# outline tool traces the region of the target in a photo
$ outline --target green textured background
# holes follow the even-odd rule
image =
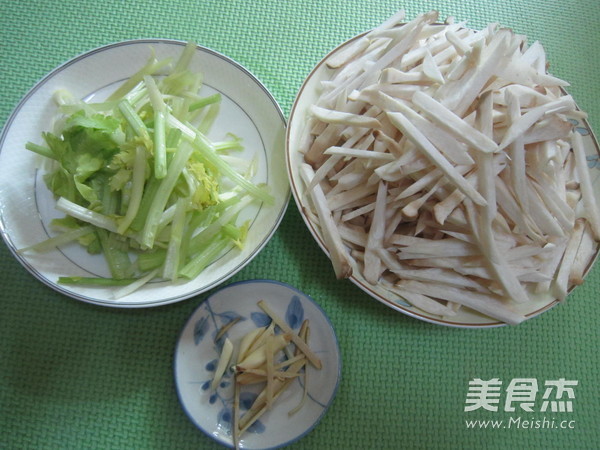
[[[343,374],[336,400],[319,425],[292,448],[598,448],[600,444],[599,264],[565,304],[517,327],[485,330],[460,330],[426,324],[386,308],[346,281],[335,281],[328,262],[307,231],[292,200],[279,230],[258,257],[229,282],[257,278],[270,278],[290,283],[315,298],[330,316],[339,338],[343,360]],[[600,8],[596,0],[546,1],[503,0],[419,1],[265,1],[146,1],[0,0],[0,125],[4,124],[19,100],[35,82],[59,64],[89,49],[119,40],[157,37],[196,41],[236,59],[264,82],[288,115],[297,89],[312,67],[335,45],[376,25],[403,6],[409,18],[432,8],[477,27],[496,21],[542,42],[547,50],[552,73],[571,82],[570,92],[583,110],[589,111],[592,128],[600,131],[599,81]],[[0,244],[0,448],[219,448],[193,426],[179,406],[173,385],[172,360],[176,339],[188,316],[206,298],[202,295],[174,305],[145,310],[115,310],[92,306],[61,296],[32,278],[11,256],[5,245]],[[516,377],[534,378],[541,382],[562,377],[578,381],[573,413],[547,414],[550,418],[575,420],[575,430],[467,430],[463,421],[470,418],[507,419],[505,413],[463,412],[469,379],[495,377],[507,382]]]

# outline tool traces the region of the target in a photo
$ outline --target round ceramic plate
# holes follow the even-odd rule
[[[303,137],[309,109],[317,100],[323,81],[330,80],[333,70],[327,67],[326,60],[345,49],[352,43],[365,34],[361,34],[340,45],[321,60],[307,77],[297,95],[289,117],[286,139],[286,163],[293,195],[304,221],[316,241],[325,253],[328,254],[320,228],[305,212],[304,208],[310,208],[305,193],[305,186],[300,176],[299,170],[304,156],[297,150]],[[449,319],[431,314],[413,306],[379,286],[368,283],[357,270],[349,279],[361,289],[375,299],[396,310],[418,319],[437,324],[458,327],[475,328],[503,326],[505,324],[465,308],[461,308],[457,315]],[[582,134],[589,166],[592,173],[592,181],[598,198],[600,198],[600,149],[587,121],[572,120],[575,129]],[[556,305],[558,301],[554,298],[544,297],[528,304],[523,308],[516,308],[517,312],[524,314],[528,318],[538,315]],[[591,262],[587,269],[591,269]]]
[[[143,307],[160,305],[179,301],[215,287],[244,267],[264,246],[275,231],[282,218],[290,196],[284,158],[285,119],[276,101],[263,85],[244,67],[220,53],[198,46],[190,66],[191,70],[202,72],[205,76],[201,95],[220,92],[222,96],[221,111],[208,137],[221,140],[228,132],[241,137],[245,149],[242,157],[258,157],[258,167],[254,182],[267,184],[275,198],[274,205],[250,208],[243,213],[252,221],[244,251],[231,251],[203,271],[199,277],[186,283],[153,282],[125,297],[114,301],[112,289],[57,285],[58,276],[108,276],[108,269],[102,257],[92,257],[76,244],[49,253],[23,256],[16,251],[53,236],[48,222],[63,215],[54,209],[55,201],[43,182],[43,173],[37,155],[25,149],[26,142],[42,143],[41,132],[51,130],[56,110],[52,97],[57,89],[64,88],[80,99],[100,101],[145,64],[153,48],[159,59],[170,57],[176,59],[185,46],[185,42],[166,40],[135,40],[121,42],[96,49],[81,55],[56,68],[32,88],[10,116],[0,137],[0,231],[11,252],[36,278],[65,295],[87,302],[115,307]]]
[[[178,397],[186,413],[194,424],[207,435],[222,444],[232,447],[232,410],[234,391],[231,372],[227,372],[216,390],[212,390],[210,386],[221,350],[222,340],[215,342],[216,332],[236,317],[241,319],[227,331],[227,336],[236,347],[243,336],[253,329],[270,324],[270,319],[256,303],[263,299],[277,315],[284,320],[296,332],[304,319],[308,319],[310,328],[309,345],[323,363],[320,371],[309,365],[307,369],[307,396],[301,409],[291,417],[287,413],[298,405],[303,395],[303,378],[297,378],[276,400],[271,410],[267,412],[241,436],[239,443],[240,448],[252,449],[281,447],[299,439],[315,427],[330,405],[336,393],[341,371],[340,355],[337,340],[331,324],[322,309],[307,295],[286,284],[268,280],[257,280],[232,284],[218,291],[205,300],[189,319],[184,327],[176,347],[174,362],[174,371]],[[241,415],[247,410],[260,390],[260,385],[253,388],[244,387],[240,395]]]

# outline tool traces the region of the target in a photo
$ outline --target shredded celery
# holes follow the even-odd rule
[[[252,182],[249,169],[252,164],[228,156],[226,152],[244,149],[240,138],[230,133],[214,143],[207,137],[220,110],[221,94],[200,95],[204,76],[190,69],[196,46],[191,42],[185,46],[176,62],[158,59],[153,51],[147,63],[111,94],[105,102],[89,104],[73,97],[67,90],[61,89],[55,95],[58,112],[55,131],[42,133],[44,144],[27,143],[27,149],[53,161],[53,169],[44,175],[44,180],[57,199],[56,208],[68,216],[55,223],[68,225],[69,229],[62,234],[20,250],[41,252],[65,245],[83,244],[90,253],[103,253],[111,274],[110,278],[60,277],[58,283],[104,286],[121,286],[114,297],[126,295],[155,278],[174,281],[180,278],[192,279],[228,250],[243,248],[249,222],[237,223],[241,211],[253,202],[272,203],[272,198],[265,188]]]

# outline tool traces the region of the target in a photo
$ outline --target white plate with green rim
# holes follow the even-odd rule
[[[255,257],[273,235],[283,216],[290,197],[289,183],[285,173],[284,142],[286,123],[280,107],[265,86],[243,66],[219,52],[197,45],[189,69],[203,72],[204,78],[201,94],[220,93],[222,100],[220,113],[209,135],[213,139],[231,132],[241,138],[244,146],[242,157],[257,157],[258,163],[253,182],[266,184],[275,199],[272,205],[255,205],[244,211],[251,224],[243,251],[230,251],[208,267],[196,278],[187,282],[175,283],[155,281],[128,295],[115,301],[113,288],[59,285],[56,280],[61,276],[108,277],[108,268],[102,257],[90,255],[75,243],[44,254],[21,254],[17,251],[54,235],[49,226],[51,219],[64,216],[54,208],[55,200],[43,181],[44,172],[37,155],[25,149],[26,142],[41,143],[41,132],[52,130],[56,109],[52,95],[57,89],[66,88],[78,99],[101,101],[147,62],[153,48],[158,59],[172,57],[175,61],[187,43],[174,40],[149,39],[118,42],[89,51],[57,67],[37,83],[18,104],[7,121],[0,137],[0,230],[5,243],[16,258],[33,276],[60,293],[82,301],[105,306],[134,308],[163,305],[185,299],[215,287],[239,271]]]

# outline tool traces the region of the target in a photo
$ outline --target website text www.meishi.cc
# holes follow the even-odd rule
[[[465,425],[467,429],[533,429],[574,429],[576,425],[576,421],[571,419],[561,419],[545,417],[539,418],[527,418],[520,416],[511,417],[506,420],[498,419],[469,419],[465,420]]]

